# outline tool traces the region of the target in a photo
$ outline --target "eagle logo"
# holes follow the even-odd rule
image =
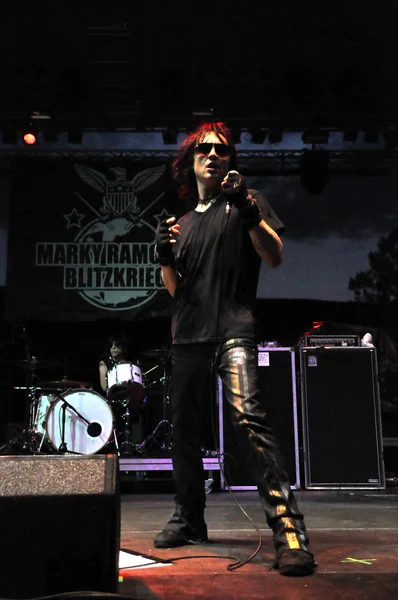
[[[140,212],[138,204],[138,194],[142,192],[161,178],[165,171],[166,166],[164,164],[153,168],[149,168],[139,172],[130,180],[126,180],[126,169],[121,167],[112,168],[109,170],[115,174],[115,178],[110,181],[106,178],[104,174],[97,170],[80,164],[75,164],[75,170],[82,180],[94,189],[102,194],[102,206],[99,211],[103,217],[122,216],[130,217],[134,221],[139,220]]]
[[[168,212],[164,206],[154,214],[152,209],[159,201],[165,192],[154,198],[150,196],[149,189],[159,181],[166,171],[166,164],[142,170],[129,179],[125,168],[117,167],[108,170],[115,176],[109,178],[99,170],[80,164],[75,164],[74,169],[81,179],[101,196],[100,204],[96,193],[93,201],[89,193],[84,196],[74,191],[83,204],[89,208],[94,217],[89,223],[81,227],[75,239],[76,244],[85,250],[84,263],[68,270],[69,280],[76,283],[80,296],[90,303],[105,310],[122,311],[137,307],[153,298],[161,286],[158,265],[154,264],[152,257],[156,227],[160,219],[167,218]],[[92,264],[87,264],[87,255],[92,256]]]

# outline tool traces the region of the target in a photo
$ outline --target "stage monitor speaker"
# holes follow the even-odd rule
[[[300,489],[300,482],[296,388],[295,352],[290,348],[284,348],[259,347],[258,354],[258,372],[261,404],[264,408],[278,440],[292,489]],[[236,490],[246,490],[257,489],[254,479],[246,461],[242,457],[239,444],[234,432],[226,400],[222,399],[223,426],[220,430],[220,438],[224,454],[223,465],[226,479],[231,489]],[[218,396],[222,398],[222,385],[220,381]],[[221,487],[226,488],[223,476],[221,476]]]
[[[36,455],[32,456],[0,456],[0,529],[1,533],[0,562],[2,573],[0,580],[0,598],[30,598],[67,592],[90,591],[116,593],[118,584],[118,566],[120,539],[120,498],[118,484],[119,469],[117,455],[92,455],[88,456],[58,455],[51,456]]]
[[[300,366],[303,424],[303,443],[305,488],[310,489],[336,489],[340,488],[355,489],[376,489],[385,487],[385,480],[382,450],[381,422],[376,349],[363,347],[331,348],[302,347],[300,353]]]

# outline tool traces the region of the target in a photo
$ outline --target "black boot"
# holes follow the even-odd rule
[[[191,514],[181,506],[177,505],[175,512],[162,531],[155,537],[154,542],[155,548],[170,548],[192,544],[203,544],[208,541],[207,528],[203,515],[198,516]]]
[[[290,550],[286,550],[275,560],[274,568],[278,569],[281,574],[287,576],[306,576],[312,574],[317,566],[313,556],[310,552],[300,549],[292,549]]]
[[[284,490],[280,495],[277,494],[271,498],[278,500],[276,506],[271,508],[271,503],[268,503],[268,509],[266,512],[268,516],[272,513],[273,517],[269,518],[268,522],[273,532],[273,542],[276,552],[276,558],[273,567],[279,570],[280,574],[290,576],[300,576],[309,575],[313,573],[317,565],[312,554],[309,550],[309,542],[302,514],[299,511],[294,497],[291,491]],[[281,515],[275,518],[275,509]],[[265,498],[261,497],[263,504],[265,504]],[[282,516],[288,514],[292,516]]]

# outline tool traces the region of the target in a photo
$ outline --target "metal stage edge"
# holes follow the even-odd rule
[[[172,471],[172,458],[128,458],[119,458],[119,469],[121,472],[136,471]],[[220,471],[220,464],[218,458],[210,457],[212,458],[203,458],[203,463],[205,471]]]

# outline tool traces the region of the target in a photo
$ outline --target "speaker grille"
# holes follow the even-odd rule
[[[112,468],[113,464],[106,455],[102,456],[98,455],[87,461],[86,457],[65,456],[35,456],[33,461],[31,457],[18,456],[12,457],[0,456],[0,496],[4,497],[11,496],[32,496],[65,495],[109,494],[114,488],[115,473],[109,472]]]
[[[382,460],[380,402],[378,389],[376,351],[372,348],[350,348],[301,348],[301,362],[305,484],[307,488],[375,488],[384,487],[384,469]]]
[[[296,488],[300,488],[300,479],[298,453],[298,437],[295,372],[295,358],[294,351],[289,348],[276,348],[260,347],[258,365],[259,399],[262,407],[266,413],[277,438],[285,463],[291,486]],[[225,459],[225,474],[229,485],[234,489],[256,488],[255,479],[248,466],[234,432],[227,400],[223,399],[223,434]]]

